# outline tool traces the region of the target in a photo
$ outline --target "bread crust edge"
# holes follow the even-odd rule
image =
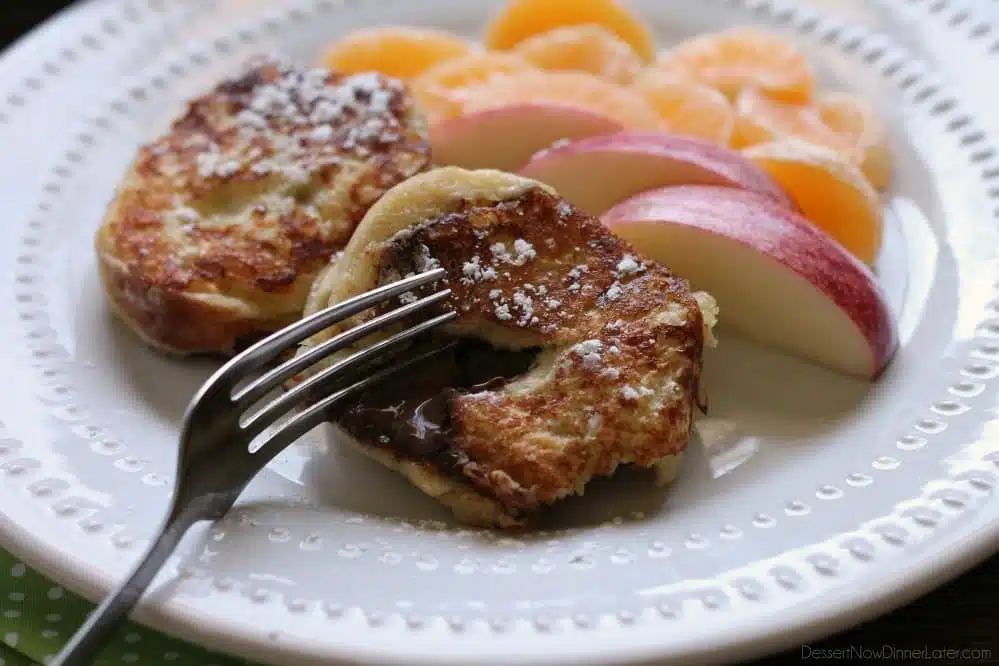
[[[464,485],[458,480],[447,477],[428,464],[402,458],[387,450],[363,444],[333,424],[337,441],[346,445],[351,449],[401,475],[414,486],[449,510],[461,524],[477,527],[507,530],[529,528],[539,515],[535,512],[525,519],[511,514],[500,501],[478,492],[474,487]],[[649,467],[655,474],[656,486],[668,486],[678,477],[685,452],[682,448],[676,453],[662,457]]]
[[[241,338],[254,334],[279,329],[295,321],[301,313],[288,313],[282,316],[266,318],[253,317],[253,307],[239,300],[237,308],[207,294],[180,291],[151,285],[129,270],[128,266],[103,247],[102,234],[97,234],[98,273],[104,292],[113,312],[146,344],[161,352],[175,356],[230,353],[236,349]],[[238,302],[228,296],[227,301]]]

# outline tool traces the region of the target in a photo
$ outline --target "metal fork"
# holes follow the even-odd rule
[[[444,350],[446,346],[408,358],[390,367],[384,367],[353,383],[343,380],[382,358],[393,348],[456,317],[453,311],[432,317],[336,361],[255,411],[250,409],[286,381],[338,351],[342,350],[374,333],[445,300],[451,291],[444,289],[351,327],[268,371],[264,369],[301,342],[331,326],[387,300],[436,281],[446,275],[443,269],[434,269],[379,288],[312,315],[264,339],[231,359],[208,379],[189,404],[182,425],[175,487],[167,516],[157,536],[130,575],[90,615],[51,664],[55,666],[89,666],[125,620],[190,527],[201,521],[216,521],[224,516],[257,473],[277,454],[327,418],[329,407],[402,369]],[[272,425],[276,428],[252,451],[249,445]],[[305,408],[280,425],[274,425],[297,408]],[[317,400],[317,390],[330,391]]]

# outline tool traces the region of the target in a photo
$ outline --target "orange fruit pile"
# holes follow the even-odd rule
[[[794,138],[834,150],[852,164],[861,168],[866,178],[878,189],[885,189],[891,180],[891,155],[886,126],[869,105],[858,97],[844,93],[822,94],[807,104],[791,104],[769,98],[756,89],[747,89],[740,93],[736,105],[737,115],[732,143],[733,147],[742,148],[775,140]]]
[[[545,102],[583,108],[597,112],[616,121],[623,127],[634,130],[651,131],[661,127],[663,123],[658,113],[638,93],[588,73],[580,72],[559,72],[528,71],[494,78],[482,84],[467,88],[464,93],[464,113],[470,113],[505,106],[535,102]]]
[[[356,30],[332,45],[322,57],[322,65],[331,70],[346,74],[373,71],[404,80],[412,79],[436,63],[465,55],[471,50],[471,45],[457,36],[442,30],[399,26],[386,26],[376,28]]]
[[[533,67],[525,60],[519,56],[502,52],[487,52],[471,53],[465,56],[441,62],[427,69],[411,83],[414,94],[423,106],[429,117],[434,122],[458,116],[463,113],[463,103],[469,88],[488,83],[491,79],[521,72],[533,71]]]
[[[581,71],[591,73],[611,81],[623,84],[629,84],[645,65],[638,53],[626,42],[604,27],[593,24],[576,26],[564,26],[526,38],[511,49],[512,53],[518,54],[537,68],[554,71]]]
[[[816,105],[820,118],[831,130],[851,144],[853,162],[859,165],[865,175],[877,189],[882,190],[888,187],[892,178],[893,158],[886,123],[872,107],[859,97],[848,93],[834,92],[822,94],[817,100]]]
[[[511,49],[528,38],[566,26],[595,25],[603,27],[631,46],[644,62],[649,62],[654,59],[656,50],[655,41],[649,28],[620,0],[509,0],[505,6],[492,20],[486,29],[484,43],[487,48],[495,50]]]
[[[811,96],[814,86],[814,77],[808,60],[792,43],[779,36],[751,27],[740,27],[700,36],[687,40],[664,52],[656,62],[656,69],[696,80],[734,98],[744,89],[754,88],[773,98],[791,102],[806,102]]]
[[[756,88],[747,88],[740,92],[735,101],[737,116],[736,131],[732,141],[733,146],[741,148],[782,138],[793,137],[840,151],[848,151],[850,147],[848,140],[840,136],[824,123],[816,107],[811,104],[793,104],[780,101],[767,96]]]
[[[892,178],[893,162],[885,123],[867,102],[854,94],[819,91],[811,62],[792,40],[756,27],[744,26],[698,35],[659,51],[650,28],[621,0],[509,0],[489,21],[479,45],[442,30],[390,26],[354,31],[332,45],[322,58],[323,66],[343,72],[378,71],[407,81],[433,125],[485,109],[535,102],[567,105],[602,114],[628,130],[660,131],[693,136],[747,152],[775,177],[817,222],[865,260],[871,260],[881,230],[871,210],[871,191],[886,189]],[[820,201],[836,196],[852,202],[850,210],[868,212],[838,221],[827,219]],[[839,204],[824,207],[830,210],[848,210]]]
[[[729,145],[735,126],[735,111],[729,100],[720,91],[697,82],[656,70],[649,70],[642,73],[633,83],[632,88],[644,97],[660,115],[664,122],[663,130],[673,133],[698,137],[723,145]]]
[[[343,72],[376,71],[408,81],[432,124],[491,106],[533,101],[559,103],[604,114],[623,123],[624,129],[644,130],[661,129],[666,125],[645,95],[628,87],[638,74],[655,60],[656,46],[650,29],[620,0],[510,0],[488,24],[481,45],[473,46],[459,37],[440,30],[391,26],[358,30],[335,42],[321,58],[324,67]]]

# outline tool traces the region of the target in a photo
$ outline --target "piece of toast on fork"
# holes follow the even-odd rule
[[[581,492],[592,478],[610,475],[621,465],[656,469],[662,482],[673,480],[689,437],[698,397],[704,345],[713,343],[714,301],[706,294],[695,294],[664,266],[642,259],[630,246],[541,183],[498,171],[442,168],[415,177],[389,191],[364,217],[341,258],[316,281],[306,311],[316,311],[398,278],[440,266],[452,296],[442,305],[460,315],[445,327],[445,335],[462,341],[448,352],[406,372],[405,376],[336,408],[333,420],[357,449],[408,478],[413,484],[451,508],[462,521],[482,526],[513,527],[528,525],[544,507]],[[331,330],[307,342],[306,349],[332,334]],[[412,301],[423,291],[402,295]]]

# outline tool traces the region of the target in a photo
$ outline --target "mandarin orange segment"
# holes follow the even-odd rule
[[[461,114],[465,88],[485,83],[494,77],[534,70],[533,66],[520,56],[504,52],[474,52],[461,57],[441,62],[431,67],[413,81],[411,85],[414,93],[432,122],[454,117]]]
[[[880,250],[882,235],[882,208],[877,193],[860,170],[835,151],[795,139],[785,140],[756,145],[743,151],[744,155],[763,169],[782,187],[798,206],[806,218],[825,231],[861,260],[870,265],[874,263]]]
[[[651,30],[620,0],[509,0],[502,10],[493,18],[486,30],[484,41],[487,48],[507,51],[532,36],[565,26],[591,24],[602,26],[629,44],[645,62],[651,62],[655,56],[655,43]]]
[[[436,63],[465,55],[471,51],[471,45],[460,37],[442,30],[400,26],[386,26],[355,30],[331,46],[322,57],[322,65],[333,71],[348,74],[369,71],[375,71],[404,80],[412,79]]]
[[[693,81],[673,76],[651,68],[639,75],[631,87],[646,99],[665,121],[665,129],[671,133],[698,137],[723,145],[728,145],[734,129],[735,115],[734,108],[726,97],[718,91]]]
[[[465,89],[463,112],[470,113],[487,109],[517,104],[532,103],[546,103],[582,108],[602,114],[617,121],[627,130],[653,130],[661,128],[664,124],[659,115],[643,97],[634,91],[587,73],[577,72],[564,72],[529,71],[494,78],[485,83]]]
[[[519,55],[538,68],[553,71],[567,70],[587,72],[618,83],[629,84],[643,66],[643,60],[629,44],[604,27],[594,24],[566,26],[528,37],[513,48],[512,52]]]
[[[786,103],[767,97],[758,90],[749,88],[742,91],[736,101],[737,121],[732,143],[734,147],[740,148],[778,139],[792,137],[823,146],[848,154],[852,151],[852,143],[831,129],[824,121],[815,105]]]
[[[769,99],[755,90],[747,89],[738,97],[736,123],[731,145],[738,148],[784,138],[795,138],[835,150],[840,153],[851,163],[857,165],[876,189],[885,189],[890,182],[893,170],[893,157],[885,124],[870,106],[855,96],[844,93],[828,93],[821,96],[812,104],[788,104]]]
[[[804,102],[810,99],[814,88],[814,76],[807,58],[788,39],[751,27],[738,27],[692,38],[679,44],[662,54],[656,66],[665,72],[692,78],[719,90],[733,99],[745,88],[758,88],[773,98],[791,102]]]
[[[886,124],[871,106],[856,96],[846,93],[825,93],[817,99],[816,106],[820,117],[827,127],[853,145],[859,156],[861,169],[872,184],[879,190],[885,189],[891,181],[893,170],[893,158]]]

